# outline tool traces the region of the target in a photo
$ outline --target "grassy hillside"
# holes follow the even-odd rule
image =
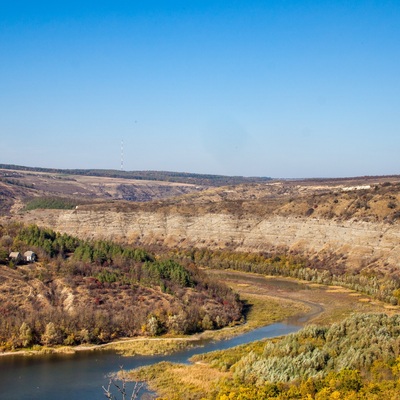
[[[74,345],[84,343],[103,343],[119,337],[142,335],[152,336],[167,333],[182,334],[223,327],[241,319],[241,304],[235,294],[227,287],[210,280],[194,266],[184,267],[175,261],[157,256],[139,248],[124,247],[111,242],[103,241],[89,242],[35,226],[10,225],[0,226],[0,348],[4,350],[35,345]],[[18,251],[23,253],[29,249],[38,254],[38,263],[20,264],[8,259],[9,251]]]
[[[86,209],[97,211],[103,211],[109,209],[125,212],[141,210],[155,212],[196,215],[211,214],[231,214],[238,217],[255,216],[266,218],[271,215],[290,217],[319,218],[329,220],[342,221],[355,220],[369,222],[397,223],[400,218],[400,183],[398,179],[391,182],[378,179],[364,182],[360,181],[346,183],[346,180],[335,181],[333,185],[326,181],[324,185],[314,185],[304,182],[285,182],[244,184],[215,188],[190,193],[175,198],[154,202],[139,203],[123,202],[111,204],[106,202],[87,205]]]

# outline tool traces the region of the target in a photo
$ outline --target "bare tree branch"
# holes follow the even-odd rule
[[[127,380],[126,379],[126,375],[122,369],[122,365],[120,368],[120,373],[116,376],[120,377],[119,381],[123,384],[117,384],[115,379],[111,378],[110,379],[107,387],[103,386],[102,387],[105,397],[110,400],[119,400],[112,392],[112,386],[118,391],[116,392],[121,394],[121,400],[127,400],[128,392],[127,394],[126,384]],[[138,399],[139,393],[142,388],[143,388],[144,384],[143,382],[135,382],[131,395],[128,400],[133,400]]]

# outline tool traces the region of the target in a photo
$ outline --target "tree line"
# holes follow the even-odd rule
[[[331,285],[337,285],[354,290],[395,306],[400,303],[400,278],[395,275],[385,275],[371,271],[367,274],[355,274],[351,271],[347,271],[345,267],[332,266],[335,260],[328,260],[324,261],[306,258],[296,254],[280,253],[274,254],[237,252],[220,250],[199,249],[195,248],[188,250],[174,249],[170,255],[183,263],[192,263],[214,269],[228,269],[274,276],[290,277],[317,283]]]
[[[148,180],[172,182],[193,184],[211,186],[221,186],[238,184],[270,181],[273,178],[267,177],[254,177],[230,176],[207,174],[201,174],[165,171],[127,171],[113,170],[91,169],[65,169],[43,168],[21,166],[4,164],[0,164],[0,169],[7,169],[23,171],[33,171],[43,173],[47,173],[71,175],[97,176],[104,177],[119,178],[141,180]]]

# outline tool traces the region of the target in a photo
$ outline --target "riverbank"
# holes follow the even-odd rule
[[[155,369],[141,369],[143,375],[147,371],[148,382],[161,396],[167,388],[172,392],[171,396],[163,396],[170,399],[197,398],[190,394],[195,393],[207,399],[214,385],[222,384],[220,380],[210,381],[217,377],[231,377],[229,367],[241,354],[250,354],[253,349],[261,348],[264,342],[254,342],[269,337],[279,337],[296,331],[306,324],[331,320],[350,313],[352,308],[357,311],[371,312],[385,309],[364,300],[368,299],[350,292],[341,292],[340,288],[320,286],[286,279],[264,277],[260,275],[243,274],[232,271],[222,271],[217,279],[222,279],[233,287],[237,287],[243,299],[247,299],[246,313],[247,323],[211,333],[226,336],[235,336],[232,340],[204,341],[201,346],[176,352],[168,356],[147,356],[123,357],[114,350],[106,351],[110,346],[121,344],[116,342],[99,347],[105,351],[96,351],[93,347],[82,349],[74,354],[45,354],[35,357],[4,357],[0,363],[2,397],[12,400],[39,400],[56,398],[60,400],[93,400],[103,397],[102,386],[107,384],[109,380],[121,367],[127,370],[134,370],[140,367],[153,364]],[[127,339],[142,352],[148,340],[152,346],[164,346],[167,341],[181,345],[183,337],[172,338],[162,337],[160,338],[139,338]],[[250,330],[253,322],[262,323],[285,319],[287,323],[278,323],[237,336],[239,330]],[[190,357],[207,352],[207,356],[192,365],[187,364]],[[215,362],[225,370],[213,368]],[[211,332],[204,332],[202,337],[206,338]],[[299,309],[294,310],[294,301],[298,305]],[[132,345],[123,341],[123,347]],[[152,380],[159,377],[158,383]],[[131,383],[127,382],[128,387],[132,387]],[[288,316],[279,319],[283,314]],[[216,350],[220,353],[210,353]]]
[[[331,324],[357,312],[385,312],[390,314],[399,312],[399,307],[390,306],[349,289],[310,283],[289,278],[266,277],[261,275],[225,270],[205,270],[209,274],[218,280],[222,280],[238,293],[245,304],[245,323],[213,331],[207,331],[189,336],[169,337],[142,337],[128,338],[104,344],[96,345],[49,347],[11,351],[0,353],[0,357],[13,355],[30,356],[38,356],[48,354],[72,354],[78,352],[91,351],[112,350],[126,356],[168,354],[198,345],[205,340],[224,340],[275,322],[285,320],[293,324],[303,324],[312,322],[321,325]]]
[[[169,336],[159,337],[142,337],[128,338],[104,344],[96,345],[65,346],[55,347],[45,347],[30,349],[24,349],[0,353],[0,357],[5,356],[37,356],[51,354],[72,354],[77,352],[111,350],[116,352],[125,356],[146,355],[164,355],[199,345],[206,340],[224,340],[250,331],[260,327],[298,315],[304,315],[308,313],[312,307],[300,301],[295,301],[284,299],[279,299],[266,293],[253,293],[249,291],[248,286],[242,283],[235,289],[239,294],[245,305],[244,313],[245,323],[217,330],[211,330],[188,336],[183,336],[173,337]]]
[[[24,349],[0,353],[0,357],[5,356],[13,356],[17,355],[24,356],[36,356],[52,354],[73,354],[79,352],[85,352],[107,350],[114,350],[122,352],[124,348],[137,346],[143,348],[143,352],[136,353],[142,355],[166,354],[180,349],[179,342],[196,342],[200,339],[196,337],[187,337],[179,338],[177,337],[159,338],[137,337],[135,338],[127,338],[125,339],[98,345],[63,346],[59,347],[42,347],[39,349]],[[165,349],[171,349],[167,352],[164,350],[157,350],[158,346],[154,346],[155,343],[163,343],[158,347]],[[177,345],[173,347],[172,343],[177,343]],[[155,349],[152,351],[148,349]]]
[[[307,312],[307,307],[288,301],[286,301],[281,304],[275,299],[269,297],[247,296],[244,300],[249,309],[246,316],[246,322],[242,324],[213,331],[211,330],[189,336],[171,337],[142,337],[128,338],[116,341],[98,345],[65,346],[57,347],[42,347],[38,349],[24,349],[0,353],[0,357],[11,356],[36,356],[52,354],[73,354],[79,352],[84,352],[108,350],[114,351],[124,356],[130,357],[138,355],[164,355],[169,354],[199,345],[206,340],[225,340],[250,331],[263,326],[268,325],[283,319],[289,318],[299,313],[303,314]],[[271,311],[265,312],[266,308]]]
[[[343,288],[297,281],[289,278],[276,278],[231,271],[208,271],[214,276],[225,281],[230,286],[234,289],[240,291],[242,296],[264,296],[265,293],[281,302],[290,301],[308,308],[308,311],[287,318],[286,322],[303,326],[310,323],[321,325],[330,325],[334,322],[338,322],[354,313],[368,313],[383,312],[390,315],[399,313],[400,309],[372,299],[355,291]],[[262,352],[266,341],[257,342],[214,353],[209,353],[210,357],[196,357],[191,365],[182,364],[162,363],[130,371],[124,374],[125,379],[146,381],[150,388],[166,399],[182,399],[187,398],[196,399],[211,398],[210,395],[222,382],[233,379],[230,367],[244,354],[249,354],[253,352]]]
[[[234,290],[238,291],[241,296],[262,295],[266,294],[277,301],[290,301],[303,307],[308,308],[309,312],[301,313],[293,318],[289,318],[290,323],[301,323],[299,324],[312,323],[318,325],[330,325],[333,323],[338,322],[355,313],[370,313],[383,312],[389,315],[400,313],[400,306],[393,306],[356,291],[339,286],[333,286],[305,281],[299,280],[292,278],[269,276],[230,270],[207,270],[208,274],[216,279],[221,279]]]

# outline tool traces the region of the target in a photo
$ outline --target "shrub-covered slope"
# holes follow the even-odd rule
[[[225,286],[212,282],[193,265],[185,267],[172,260],[160,258],[142,249],[126,247],[107,241],[84,241],[65,234],[60,234],[48,229],[41,229],[34,225],[27,227],[14,224],[0,227],[0,293],[0,342],[3,349],[41,344],[46,345],[66,344],[70,345],[92,342],[96,343],[105,342],[117,337],[144,334],[155,335],[167,332],[178,333],[190,333],[208,329],[219,328],[241,319],[241,305],[236,295]],[[24,252],[31,249],[38,254],[38,262],[21,265],[6,259],[10,251]]]
[[[194,360],[199,364],[219,371],[215,376],[224,372],[224,376],[214,383],[214,389],[193,398],[224,400],[285,399],[331,400],[336,399],[348,400],[369,399],[398,399],[400,387],[400,315],[390,317],[385,314],[359,314],[348,318],[327,328],[311,326],[284,338],[266,342],[258,342],[228,350],[196,356]],[[141,377],[148,379],[151,374],[151,368],[145,368],[134,373]],[[161,375],[168,371],[168,365],[158,365]]]

